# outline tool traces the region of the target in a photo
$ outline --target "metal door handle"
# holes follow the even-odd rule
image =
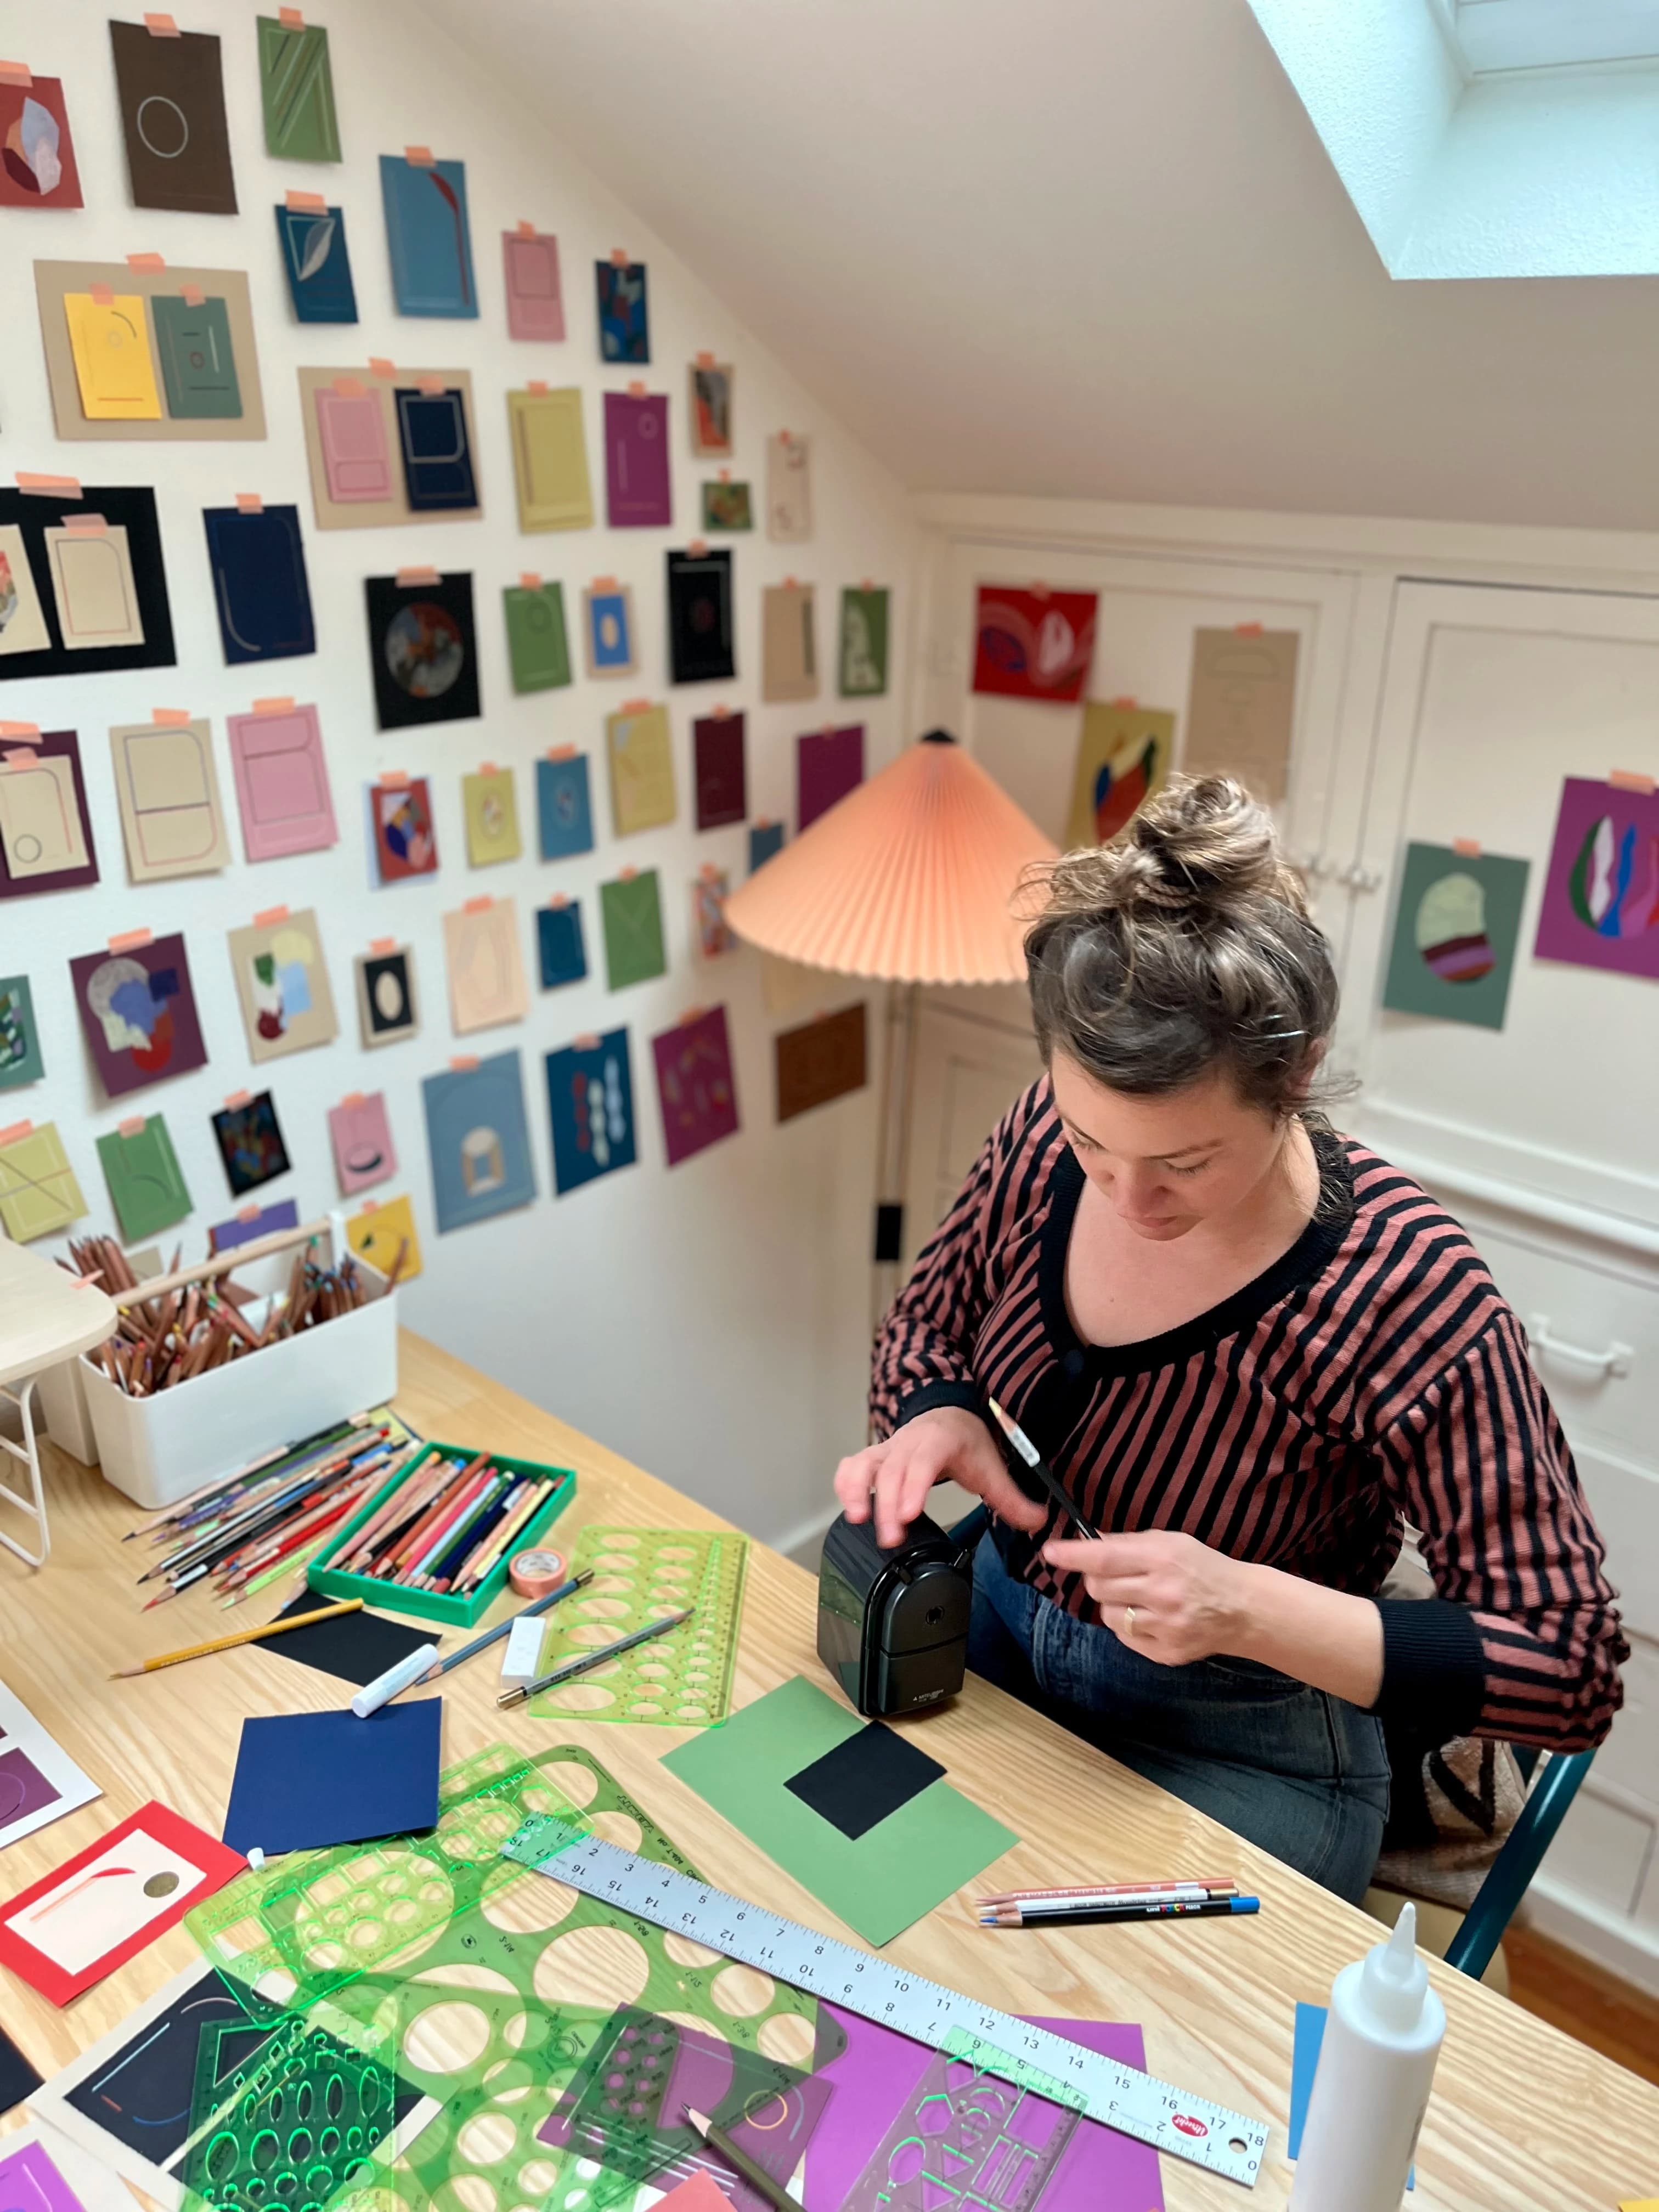
[[[1632,1346],[1614,1340],[1605,1351],[1596,1352],[1555,1337],[1551,1334],[1549,1316],[1534,1313],[1528,1322],[1532,1341],[1536,1350],[1592,1370],[1603,1377],[1629,1374],[1633,1354]]]

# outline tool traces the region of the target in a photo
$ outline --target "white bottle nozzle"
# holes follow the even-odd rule
[[[1387,1942],[1375,1947],[1366,1956],[1363,1978],[1365,1997],[1386,2022],[1395,2027],[1407,2030],[1419,2020],[1428,1984],[1426,1966],[1416,1949],[1416,1917],[1414,1903],[1407,1901]]]

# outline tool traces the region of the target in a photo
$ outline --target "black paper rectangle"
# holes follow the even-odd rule
[[[908,1741],[879,1722],[870,1724],[787,1780],[785,1787],[848,1838],[855,1841],[944,1776],[947,1770]]]

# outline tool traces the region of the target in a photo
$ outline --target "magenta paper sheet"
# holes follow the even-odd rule
[[[672,523],[667,396],[607,392],[604,397],[609,524],[613,527],[667,526]]]
[[[1534,948],[1535,956],[1659,980],[1659,795],[1590,778],[1565,779]]]
[[[823,2009],[848,2036],[847,2051],[813,2077],[835,2087],[830,2112],[807,2147],[805,2212],[1164,2212],[1158,2154],[1150,2148],[1040,2098],[1024,2093],[832,2005]],[[1031,2023],[1137,2069],[1145,2067],[1144,2039],[1139,2026],[1034,2017]]]
[[[864,781],[864,726],[854,725],[807,733],[797,740],[798,800],[798,834]]]

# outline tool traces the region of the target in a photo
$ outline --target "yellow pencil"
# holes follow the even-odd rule
[[[275,1620],[264,1625],[241,1631],[205,1643],[149,1659],[135,1668],[114,1670],[109,1679],[125,1679],[282,1633],[362,1608],[362,1598],[339,1601],[302,1614]]]

